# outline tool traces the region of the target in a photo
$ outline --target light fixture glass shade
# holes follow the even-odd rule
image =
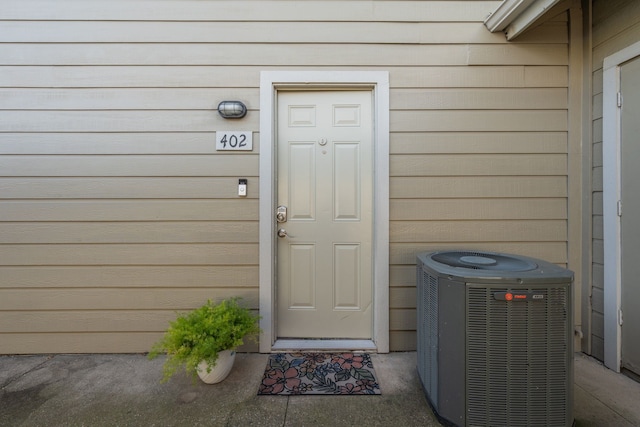
[[[245,105],[240,101],[223,101],[219,103],[217,108],[220,115],[224,118],[241,118],[246,115],[247,109]]]

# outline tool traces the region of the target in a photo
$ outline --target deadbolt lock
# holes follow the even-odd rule
[[[278,206],[276,214],[276,219],[278,223],[283,223],[287,221],[287,207],[285,206]]]

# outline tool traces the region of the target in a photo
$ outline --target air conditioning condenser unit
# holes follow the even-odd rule
[[[443,251],[421,254],[417,256],[418,326],[418,373],[428,399],[436,413],[442,420],[461,426],[571,426],[573,422],[573,381],[572,272],[546,261],[515,255],[473,251]]]

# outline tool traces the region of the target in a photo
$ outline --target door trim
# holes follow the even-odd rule
[[[286,350],[365,350],[385,353],[389,352],[389,81],[388,72],[382,71],[261,71],[260,78],[260,181],[259,285],[261,328],[259,349],[263,353]],[[314,90],[334,90],[338,89],[371,90],[373,94],[374,187],[373,252],[374,263],[373,274],[373,340],[294,340],[276,341],[275,257],[276,237],[274,229],[276,200],[275,167],[276,96],[278,90],[292,88]]]
[[[603,215],[604,251],[604,362],[607,367],[620,373],[621,351],[622,346],[621,329],[618,314],[621,309],[621,292],[622,288],[621,277],[621,223],[617,210],[618,202],[621,198],[621,126],[620,111],[617,105],[617,94],[620,90],[620,68],[622,64],[640,55],[640,41],[604,59],[603,76]]]

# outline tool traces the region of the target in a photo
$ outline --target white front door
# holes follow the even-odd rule
[[[373,157],[372,91],[368,90],[313,90],[309,91],[283,90],[277,94],[276,168],[277,172],[276,201],[280,213],[287,216],[274,225],[273,233],[278,233],[276,252],[276,335],[283,339],[372,339],[373,335]]]

